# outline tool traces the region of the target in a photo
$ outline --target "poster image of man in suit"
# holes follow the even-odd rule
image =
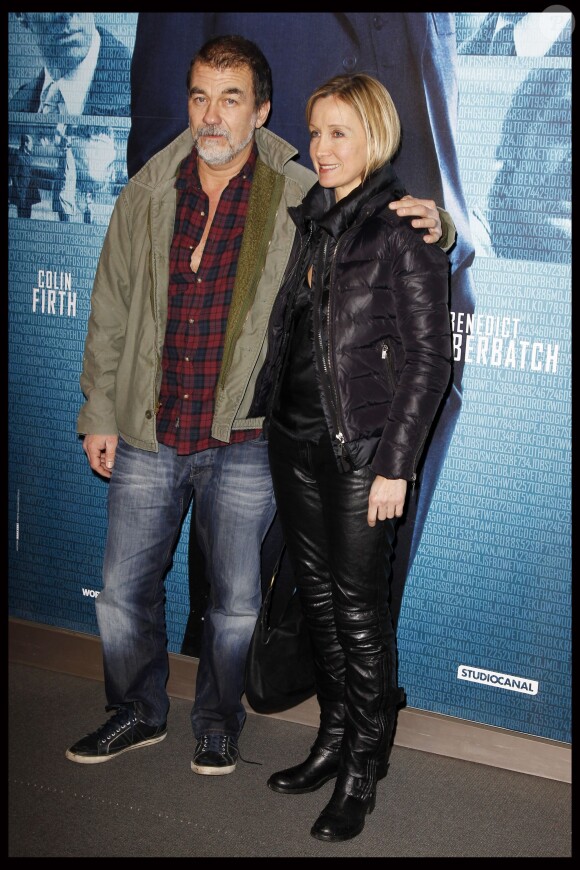
[[[494,175],[485,200],[473,204],[471,214],[472,233],[477,255],[534,261],[569,262],[571,257],[571,99],[571,70],[564,65],[571,54],[572,15],[564,11],[565,7],[551,7],[562,11],[534,13],[487,13],[470,35],[464,35],[458,46],[458,55],[481,57],[484,71],[489,57],[502,67],[503,75],[488,87],[489,99],[498,101],[493,111],[501,111],[503,91],[514,83],[494,151]],[[468,12],[456,15],[458,35],[467,30],[473,17]]]
[[[29,34],[41,57],[43,66],[31,79],[20,86],[9,100],[9,111],[49,114],[128,116],[130,112],[130,74],[131,52],[108,29],[96,25],[94,12],[16,12],[15,16],[21,25]]]

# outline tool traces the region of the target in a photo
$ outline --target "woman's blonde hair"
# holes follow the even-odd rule
[[[391,160],[399,147],[401,134],[400,119],[390,94],[381,82],[363,72],[352,75],[337,75],[316,89],[308,100],[306,107],[306,120],[309,125],[314,105],[319,99],[333,96],[353,108],[360,120],[365,131],[367,144],[367,158],[363,181],[373,172]]]

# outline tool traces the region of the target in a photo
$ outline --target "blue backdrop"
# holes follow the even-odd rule
[[[504,29],[497,13],[455,13],[453,23],[454,69],[445,73],[456,77],[455,144],[475,256],[470,269],[476,293],[475,310],[452,309],[455,362],[463,368],[463,404],[432,500],[417,554],[407,580],[399,623],[400,679],[412,707],[560,741],[571,741],[571,28],[570,14],[529,13],[516,21],[515,48],[492,48],[493,34]],[[106,482],[91,473],[74,429],[82,398],[79,381],[93,275],[113,203],[127,177],[126,148],[132,120],[127,113],[44,115],[13,102],[9,114],[9,516],[9,612],[12,617],[97,635],[94,600],[98,594],[106,524]],[[169,650],[179,653],[189,613],[187,520],[166,583]],[[11,14],[9,32],[9,99],[41,72],[42,60],[30,32]],[[12,165],[23,134],[33,139],[33,171],[37,192],[29,217],[19,215]],[[63,134],[70,142],[76,173],[71,220],[60,221],[53,202],[58,176],[58,140]],[[96,25],[109,31],[129,54],[135,49],[137,13],[95,13]],[[111,89],[130,97],[127,61],[120,47],[109,63]],[[344,13],[345,21],[366,16],[380,38],[382,13]],[[315,33],[318,53],[325,54],[325,30]],[[265,26],[274,26],[276,13],[267,13]],[[268,54],[268,30],[259,42]],[[455,215],[442,190],[440,201]]]

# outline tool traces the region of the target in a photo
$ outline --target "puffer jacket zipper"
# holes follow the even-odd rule
[[[418,461],[418,459],[421,454],[429,431],[429,427],[423,426],[423,433],[419,444],[415,452],[412,465],[413,471],[411,481],[411,489],[414,490],[416,485],[417,477],[416,468]]]
[[[317,341],[317,353],[321,366],[320,376],[322,385],[327,395],[328,405],[332,417],[331,422],[331,438],[339,444],[338,449],[341,460],[351,468],[352,462],[346,444],[345,427],[343,419],[338,387],[334,373],[334,368],[332,362],[332,301],[333,271],[339,245],[344,234],[334,247],[330,269],[328,292],[328,302],[326,309],[327,349],[325,354],[322,321],[322,295],[324,291],[324,281],[330,236],[327,235],[322,252],[320,275],[316,277],[319,287],[319,296],[315,294],[316,305],[313,312],[317,322],[315,333]]]

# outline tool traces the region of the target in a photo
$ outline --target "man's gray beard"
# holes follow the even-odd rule
[[[231,133],[226,130],[222,130],[217,127],[208,127],[198,128],[193,137],[194,144],[200,158],[206,163],[213,166],[224,165],[232,161],[238,154],[242,152],[253,139],[255,130],[255,116],[252,119],[252,125],[246,138],[234,147],[231,143]],[[221,135],[226,139],[230,147],[225,153],[220,145],[200,145],[200,138],[209,135]]]

